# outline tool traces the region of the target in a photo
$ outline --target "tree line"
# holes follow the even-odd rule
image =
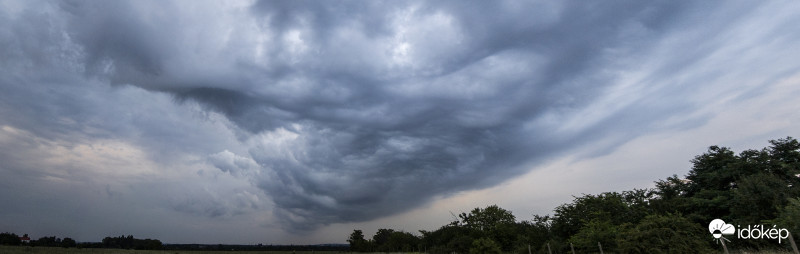
[[[155,239],[136,239],[131,235],[126,236],[112,237],[105,237],[101,243],[104,248],[134,249],[139,250],[157,250],[162,248],[162,241]]]
[[[42,237],[37,240],[31,240],[27,243],[23,243],[22,237],[29,238],[27,234],[24,234],[21,238],[19,235],[12,233],[4,232],[6,233],[0,233],[0,245],[24,245],[33,246],[56,247],[65,247],[63,248],[76,247],[77,243],[73,238],[66,237],[62,239],[55,236],[50,236]]]
[[[774,225],[794,233],[800,232],[800,143],[793,137],[769,141],[770,146],[759,150],[747,150],[737,153],[726,147],[712,146],[704,153],[693,158],[691,171],[682,178],[675,175],[656,181],[654,188],[595,194],[585,194],[555,208],[552,215],[534,215],[533,219],[520,221],[509,211],[494,205],[459,214],[452,222],[432,231],[419,230],[419,234],[380,228],[375,235],[368,239],[361,230],[354,230],[347,239],[352,251],[364,252],[425,251],[432,253],[500,253],[504,252],[527,253],[530,247],[532,252],[547,253],[597,252],[600,247],[606,252],[625,253],[704,253],[722,249],[706,228],[710,221],[717,218],[740,225]],[[756,250],[783,249],[789,248],[786,240],[779,244],[773,239],[750,240],[728,241],[728,248]]]
[[[100,242],[91,242],[77,243],[74,239],[67,237],[63,238],[58,238],[55,236],[48,236],[42,237],[37,240],[31,240],[26,243],[22,241],[22,237],[28,238],[28,234],[24,234],[21,238],[19,235],[12,233],[4,232],[6,233],[0,233],[0,245],[11,245],[16,246],[20,245],[50,247],[61,247],[68,248],[72,247],[83,248],[108,248],[125,249],[148,250],[158,250],[164,248],[160,240],[152,239],[135,239],[132,235],[115,237],[106,237]]]

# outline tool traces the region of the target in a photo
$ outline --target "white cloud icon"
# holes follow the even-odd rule
[[[714,237],[714,238],[718,239],[724,235],[731,235],[735,233],[735,228],[734,226],[730,224],[726,224],[723,220],[719,219],[715,219],[710,222],[708,229],[709,227],[709,231]]]

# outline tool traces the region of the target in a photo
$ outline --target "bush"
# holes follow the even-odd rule
[[[620,228],[617,240],[618,252],[625,253],[708,253],[712,252],[709,245],[711,236],[708,234],[707,230],[692,222],[680,215],[672,214],[664,215],[651,215],[647,216],[636,225],[630,224],[625,224]]]
[[[502,253],[499,246],[492,240],[488,238],[481,238],[473,241],[472,246],[469,250],[469,254],[483,254],[498,253],[496,254]]]
[[[61,241],[61,247],[67,248],[72,247],[76,247],[77,245],[76,241],[70,238],[66,237]]]
[[[588,222],[574,235],[570,238],[569,242],[573,243],[576,250],[580,252],[591,252],[598,251],[598,243],[601,243],[605,251],[614,250],[616,246],[615,238],[616,240],[618,232],[618,227],[612,224],[610,221],[596,219]]]
[[[21,242],[18,235],[11,233],[0,233],[0,244],[5,245],[19,245],[22,243]]]

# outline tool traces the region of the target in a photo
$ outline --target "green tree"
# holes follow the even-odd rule
[[[728,147],[711,146],[706,153],[695,157],[692,161],[692,169],[686,177],[692,183],[688,190],[688,195],[693,195],[705,189],[716,190],[729,190],[734,186],[735,178],[739,174],[733,170],[733,165],[737,163],[738,159],[734,152]]]
[[[481,238],[473,241],[469,250],[469,254],[498,254],[502,253],[500,248],[492,239],[488,238]]]
[[[77,245],[76,241],[68,237],[65,237],[61,242],[61,247],[67,248],[72,247],[76,247]]]
[[[378,251],[393,252],[399,251],[406,252],[410,252],[414,250],[418,247],[420,241],[418,237],[410,233],[401,231],[393,231],[389,236],[388,241],[382,246],[378,247]]]
[[[483,209],[479,208],[473,209],[469,214],[465,213],[461,213],[459,216],[463,225],[468,228],[478,230],[478,231],[489,232],[504,224],[515,224],[515,216],[509,211],[499,207],[496,205],[492,205]]]
[[[156,239],[145,239],[143,240],[139,239],[135,239],[134,243],[135,243],[133,248],[139,250],[155,250],[162,249],[163,245],[161,241]]]
[[[593,252],[598,250],[598,242],[601,243],[605,251],[612,251],[616,249],[616,244],[615,239],[617,238],[618,228],[616,225],[612,224],[610,220],[594,219],[593,220],[586,222],[584,226],[575,234],[569,238],[569,242],[573,243],[576,250],[583,252]]]
[[[446,250],[449,250],[448,253],[453,252],[459,253],[463,253],[468,252],[471,247],[473,242],[474,242],[474,238],[468,235],[460,235],[453,238],[448,242],[446,246]]]
[[[650,200],[651,209],[656,213],[679,213],[688,211],[688,206],[689,198],[686,197],[689,184],[688,182],[681,179],[676,175],[674,175],[664,180],[659,180],[655,182],[656,187],[654,191],[654,198]]]
[[[780,216],[778,217],[778,221],[781,225],[781,226],[790,230],[793,232],[800,232],[800,198],[790,198],[786,206],[780,210]]]
[[[747,175],[736,171],[745,167],[737,166],[738,159],[734,152],[727,147],[711,146],[706,153],[695,157],[692,161],[693,166],[686,178],[691,182],[687,187],[686,195],[689,197],[689,209],[692,213],[689,215],[694,221],[699,223],[709,221],[714,218],[729,219],[730,205],[732,198],[732,190],[735,186],[736,177]]]
[[[767,223],[776,225],[780,228],[784,228],[788,229],[791,234],[793,235],[796,242],[799,238],[797,232],[800,232],[800,197],[796,198],[792,198],[788,199],[787,205],[779,210],[779,216],[775,219]]]
[[[800,173],[800,142],[790,136],[783,139],[773,140],[769,140],[771,146],[765,150],[770,155],[769,166],[769,172],[774,174],[794,185],[800,184],[800,178],[796,175]]]
[[[380,250],[389,251],[407,250],[415,241],[432,253],[494,252],[495,246],[501,251],[526,251],[528,245],[541,252],[548,243],[556,253],[569,252],[569,242],[573,243],[578,250],[597,251],[597,242],[602,243],[605,251],[628,253],[690,253],[711,251],[711,239],[706,229],[701,226],[716,218],[740,224],[760,224],[766,222],[790,228],[791,232],[800,231],[800,182],[800,142],[790,137],[770,141],[771,146],[758,150],[746,150],[737,154],[727,147],[712,146],[704,153],[693,158],[691,171],[682,179],[676,175],[655,182],[654,190],[640,189],[575,197],[573,201],[556,207],[552,216],[537,216],[531,221],[516,222],[512,213],[495,205],[459,214],[457,220],[434,231],[421,231],[421,240],[412,234],[386,229],[380,229],[371,242],[379,243]],[[733,241],[728,247],[758,249],[775,247],[772,241]],[[358,230],[358,237],[351,236],[351,247],[354,242],[371,243]],[[374,251],[379,248],[372,246],[364,250]]]
[[[468,252],[472,242],[475,238],[472,236],[480,234],[476,231],[465,227],[458,226],[458,223],[451,223],[441,227],[434,231],[427,231],[421,230],[422,238],[421,243],[430,253],[453,253],[451,252],[463,253]]]
[[[5,245],[19,245],[21,244],[21,240],[20,240],[18,235],[11,233],[6,232],[4,233],[0,233],[0,244]]]
[[[712,253],[709,245],[710,236],[706,229],[680,215],[674,214],[668,214],[664,215],[650,215],[644,218],[636,225],[628,223],[621,226],[616,240],[617,244],[617,251],[621,253]]]
[[[350,247],[351,251],[362,252],[372,251],[370,249],[369,243],[365,238],[363,234],[362,230],[354,230],[351,234],[348,240],[347,240],[350,245]]]
[[[502,250],[511,251],[516,240],[520,234],[516,219],[512,212],[496,205],[492,205],[485,208],[475,208],[469,213],[461,213],[459,216],[461,226],[470,230],[474,233],[475,238],[481,238],[485,237],[491,239],[500,246]]]
[[[800,142],[791,137],[787,137],[787,138],[770,141],[771,145],[766,151],[770,157],[768,171],[785,181],[788,187],[788,196],[800,196]]]
[[[389,241],[391,236],[395,231],[392,229],[378,229],[378,230],[372,239],[372,243],[378,251],[384,251],[384,249],[389,248],[391,247],[386,245]]]
[[[513,246],[516,253],[524,252],[527,253],[528,245],[533,246],[541,246],[545,245],[547,241],[552,240],[550,232],[552,218],[549,216],[534,215],[533,219],[529,221],[524,221],[520,222],[515,225],[518,229],[516,238]]]
[[[36,242],[35,245],[39,246],[56,247],[62,246],[61,245],[61,239],[56,237],[57,236],[52,236],[48,237],[43,237],[39,238]]]
[[[778,215],[778,209],[786,205],[789,188],[787,187],[787,183],[778,176],[766,173],[759,173],[744,178],[737,184],[738,188],[733,191],[733,197],[731,207],[731,217],[741,224],[758,224],[765,220],[775,219]]]
[[[572,203],[564,204],[556,207],[552,223],[552,233],[557,237],[561,239],[567,239],[581,230],[586,222],[593,221],[606,221],[612,225],[620,225],[626,222],[636,222],[650,212],[649,203],[652,193],[646,190],[634,190],[621,193],[613,192],[608,192],[597,195],[585,195],[581,197],[575,197]]]

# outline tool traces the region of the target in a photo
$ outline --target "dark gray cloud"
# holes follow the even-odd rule
[[[270,194],[279,208],[278,213],[295,228],[308,229],[327,223],[366,220],[403,211],[423,203],[436,195],[493,185],[523,172],[521,166],[577,144],[549,137],[547,128],[524,128],[525,124],[552,110],[583,107],[608,85],[612,77],[600,73],[610,56],[605,51],[630,43],[638,46],[650,38],[634,38],[640,41],[622,41],[625,25],[641,24],[656,34],[670,23],[646,12],[654,12],[676,19],[681,17],[680,8],[662,8],[658,6],[605,5],[543,6],[472,2],[440,5],[423,3],[411,10],[390,6],[363,6],[357,3],[277,2],[265,1],[253,5],[253,13],[279,38],[299,29],[308,47],[317,52],[296,59],[297,63],[267,60],[280,71],[273,76],[269,67],[251,71],[267,73],[251,81],[254,89],[228,88],[226,84],[173,85],[167,80],[152,89],[174,93],[178,98],[195,100],[223,113],[240,127],[254,134],[283,128],[299,136],[286,146],[283,156],[273,156],[269,147],[252,148],[249,155],[272,172],[271,176],[253,180]],[[378,40],[398,34],[405,24],[391,26],[393,16],[404,10],[410,23],[431,18],[430,23],[421,22],[416,26],[431,26],[433,31],[423,31],[413,43],[420,45],[420,61],[396,70],[372,59],[349,59],[379,57],[361,52],[356,40],[337,38],[343,30],[354,29],[368,40]],[[292,78],[300,78],[309,91],[300,98],[282,91],[259,92],[257,87],[267,87]],[[143,71],[140,76],[150,74],[147,70],[159,69],[160,62],[110,57]],[[458,30],[457,38],[437,38],[437,29]],[[293,50],[288,46],[278,46],[275,54]],[[341,91],[339,96],[325,94],[326,90]],[[442,52],[426,52],[430,48],[442,48]],[[140,46],[124,52],[140,52]],[[502,72],[488,73],[493,66]],[[136,55],[159,55],[158,51]]]
[[[17,127],[51,139],[85,137],[123,137],[151,150],[148,155],[160,162],[188,154],[227,173],[250,181],[270,197],[279,220],[290,231],[302,232],[333,223],[364,221],[407,211],[443,195],[492,186],[526,172],[531,165],[585,146],[597,147],[586,157],[606,153],[640,134],[656,130],[689,128],[703,124],[704,114],[693,114],[699,102],[692,100],[690,87],[670,75],[690,75],[691,68],[722,72],[704,63],[726,47],[737,17],[747,17],[754,8],[746,4],[722,5],[709,14],[707,3],[622,1],[597,3],[576,2],[394,1],[381,2],[285,1],[259,1],[241,8],[218,8],[219,3],[107,2],[66,1],[42,3],[42,10],[4,11],[0,19],[10,26],[0,30],[4,75],[0,80],[3,101],[0,117]],[[169,95],[174,105],[199,105],[196,118],[213,123],[215,113],[226,118],[220,125],[235,135],[238,143],[214,137],[212,127],[194,128],[180,116],[168,112],[149,119],[146,113],[124,116],[118,112],[152,112],[160,109],[136,104],[133,98],[118,104],[101,97],[122,87],[142,97]],[[172,204],[175,210],[215,217],[237,213],[228,208],[238,205],[192,194]],[[645,75],[629,77],[645,63],[650,64]],[[787,29],[785,22],[772,26],[777,34]],[[715,78],[692,75],[691,83]],[[262,206],[242,201],[254,210]],[[95,109],[109,102],[110,110]]]

